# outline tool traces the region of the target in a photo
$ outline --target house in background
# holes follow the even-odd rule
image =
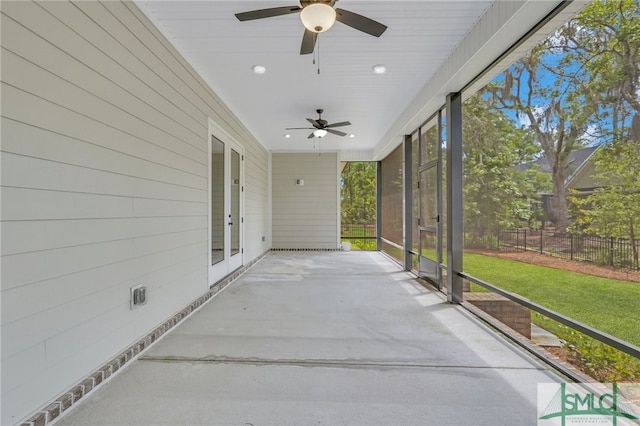
[[[593,160],[594,155],[599,148],[599,146],[595,146],[575,151],[570,157],[570,163],[568,169],[569,173],[565,184],[567,189],[577,191],[579,195],[590,195],[597,186],[597,185],[593,178],[595,174],[595,164]]]
[[[595,171],[595,165],[592,158],[600,146],[593,146],[572,151],[569,157],[565,171],[565,189],[575,191],[577,195],[586,196],[592,193],[597,186],[593,178]],[[551,175],[551,166],[549,162],[546,158],[542,157],[534,161],[525,163],[515,166],[516,169],[523,172],[534,168],[539,171]],[[540,202],[544,213],[545,221],[548,221],[550,217],[550,199],[553,195],[549,193],[543,193]]]
[[[474,92],[507,64],[577,12],[585,3],[553,1],[396,2],[344,1],[344,6],[387,23],[390,30],[374,44],[338,25],[323,38],[321,75],[308,56],[298,56],[301,26],[285,33],[284,21],[240,23],[232,13],[280,4],[272,1],[196,2],[146,1],[64,2],[2,1],[1,183],[2,425],[19,424],[47,407],[67,409],[232,278],[273,249],[337,250],[340,246],[339,175],[341,161],[381,161],[407,142],[405,138],[448,104],[447,119],[459,124],[460,91]],[[283,131],[310,116],[319,106],[359,126],[353,143],[327,137],[320,152],[303,136],[284,140]],[[249,72],[252,64],[272,60],[262,81]],[[370,67],[384,61],[388,67],[387,79],[370,72]],[[358,51],[340,51],[350,43],[357,43]],[[412,234],[409,217],[398,221]],[[210,44],[207,31],[222,30]],[[269,50],[261,44],[277,41]]]

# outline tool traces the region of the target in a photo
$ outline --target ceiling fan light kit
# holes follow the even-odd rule
[[[327,130],[321,129],[317,129],[313,131],[313,135],[318,138],[321,138],[327,135]]]
[[[314,3],[303,8],[300,13],[301,21],[307,30],[317,33],[323,32],[331,28],[335,22],[336,18],[336,10],[328,4],[324,3]]]

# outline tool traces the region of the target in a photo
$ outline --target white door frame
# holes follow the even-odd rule
[[[244,160],[244,148],[210,118],[208,128],[208,228],[208,257],[208,284],[211,286],[244,264]],[[212,263],[212,166],[212,136],[224,143],[224,250],[224,259],[213,266]],[[239,232],[239,252],[231,257],[231,223],[229,219],[231,212],[231,185],[239,185],[239,222],[232,225],[238,226]],[[231,150],[238,152],[240,159],[239,182],[231,182]]]

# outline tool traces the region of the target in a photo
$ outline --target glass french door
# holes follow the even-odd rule
[[[210,232],[209,245],[210,249],[209,262],[209,286],[213,284],[241,266],[243,261],[243,148],[230,140],[223,141],[212,134],[210,138],[210,203],[209,226]]]

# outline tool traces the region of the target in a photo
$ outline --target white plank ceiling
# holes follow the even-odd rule
[[[387,30],[379,39],[337,22],[330,30],[319,35],[318,57],[313,64],[314,55],[299,55],[300,43],[304,29],[298,13],[264,19],[242,22],[235,18],[234,13],[280,6],[299,5],[295,0],[225,1],[141,1],[136,2],[143,11],[264,146],[271,150],[314,150],[314,139],[307,139],[310,130],[284,130],[288,127],[309,127],[306,118],[317,118],[316,109],[324,108],[323,118],[330,123],[349,120],[353,125],[338,129],[354,134],[354,138],[328,135],[321,140],[323,150],[372,151],[400,118],[406,108],[491,5],[493,1],[446,1],[340,0],[335,6],[369,17],[388,26]],[[373,73],[372,65],[385,64],[387,72],[381,75]],[[252,65],[262,65],[268,70],[260,76],[252,72]]]

